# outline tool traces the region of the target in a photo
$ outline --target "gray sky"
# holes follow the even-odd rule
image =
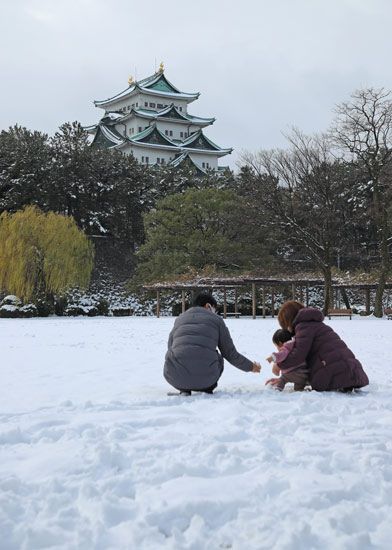
[[[392,2],[387,0],[196,0],[192,2],[175,0],[59,0],[0,0],[0,130],[16,123],[52,134],[62,122],[76,120],[86,125],[98,122],[101,112],[92,105],[93,99],[104,99],[124,89],[130,74],[140,79],[153,73],[156,63],[164,60],[166,77],[184,92],[201,91],[200,99],[189,106],[190,114],[217,117],[214,125],[206,129],[206,135],[222,146],[233,146],[236,151],[285,146],[282,132],[294,125],[307,132],[323,131],[330,124],[334,105],[348,98],[353,90],[367,86],[392,88],[391,54],[392,50]],[[221,159],[221,163],[234,166],[236,158],[235,154]]]

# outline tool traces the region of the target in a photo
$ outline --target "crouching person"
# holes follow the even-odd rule
[[[178,317],[170,334],[164,367],[164,376],[168,383],[185,395],[190,395],[193,390],[212,394],[223,371],[224,359],[242,371],[259,373],[261,368],[258,362],[252,362],[237,351],[231,338],[229,331],[222,318],[216,315],[217,302],[209,292],[201,292],[196,297],[192,307]]]

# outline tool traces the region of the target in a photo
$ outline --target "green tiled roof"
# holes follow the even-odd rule
[[[128,138],[128,141],[142,143],[149,143],[153,144],[171,146],[176,148],[177,144],[173,142],[158,130],[155,123],[150,126],[141,132],[130,138]]]
[[[178,156],[174,159],[171,161],[169,165],[175,168],[182,166],[188,166],[195,170],[201,175],[205,175],[206,173],[203,169],[198,166],[189,155],[189,153],[185,152]]]
[[[179,90],[171,83],[167,80],[163,73],[157,73],[149,77],[131,84],[130,86],[121,92],[105,100],[94,101],[95,106],[103,106],[111,102],[123,99],[133,93],[137,89],[141,91],[150,92],[174,95],[180,98],[192,101],[198,98],[199,93],[186,93]]]
[[[153,89],[153,90],[166,92],[173,93],[179,93],[179,91],[170,84],[166,79],[162,73],[160,80],[159,78],[155,83],[145,86],[148,89]]]
[[[183,142],[184,146],[196,149],[211,150],[220,150],[220,147],[207,138],[200,129],[199,131],[192,135]]]

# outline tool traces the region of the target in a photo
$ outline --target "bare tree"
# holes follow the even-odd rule
[[[288,241],[304,248],[323,274],[325,283],[324,294],[324,312],[328,310],[332,301],[332,268],[337,253],[341,247],[348,214],[348,202],[347,191],[349,187],[346,182],[347,165],[339,162],[331,155],[329,141],[326,136],[307,136],[296,130],[288,136],[289,150],[273,150],[242,154],[242,162],[252,169],[262,190],[263,200],[270,213],[273,224],[283,230]]]
[[[331,133],[337,145],[355,160],[361,162],[367,171],[372,197],[374,222],[376,227],[377,245],[380,258],[380,264],[378,284],[375,300],[374,316],[382,317],[382,303],[386,280],[391,266],[388,244],[391,239],[391,230],[388,220],[388,210],[391,197],[392,132],[392,93],[386,90],[369,88],[357,91],[351,95],[351,102],[345,102],[337,106],[335,122]]]

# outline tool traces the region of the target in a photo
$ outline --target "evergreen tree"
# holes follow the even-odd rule
[[[136,279],[143,282],[185,274],[193,270],[202,270],[210,267],[219,272],[233,273],[260,265],[262,261],[266,264],[269,258],[265,243],[258,239],[251,223],[245,223],[248,215],[246,206],[239,196],[229,190],[203,189],[189,189],[183,193],[169,196],[158,202],[156,208],[145,216],[146,242],[140,249],[138,255],[139,262]]]
[[[51,158],[52,156],[48,141],[48,136],[37,131],[32,132],[17,125],[0,133],[0,212],[4,210],[15,211],[27,204],[35,204],[45,208],[45,190],[48,186],[52,165]]]

